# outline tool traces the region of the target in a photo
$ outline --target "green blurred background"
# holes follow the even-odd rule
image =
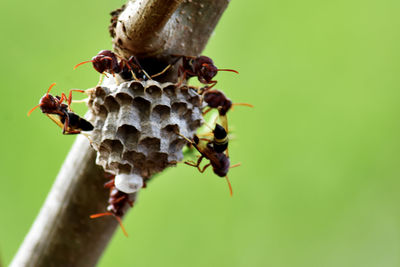
[[[214,59],[218,67],[239,69],[240,75],[220,72],[218,86],[235,102],[247,102],[255,105],[254,109],[238,107],[228,115],[236,137],[231,143],[230,154],[232,163],[241,162],[243,166],[231,170],[229,175],[234,189],[234,198],[229,197],[225,181],[214,176],[211,170],[202,175],[189,166],[179,166],[160,175],[141,193],[138,205],[125,217],[125,225],[131,236],[127,239],[119,229],[100,262],[100,266],[400,266],[400,154],[400,90],[400,34],[400,2],[392,0],[370,1],[353,0],[349,1],[235,1],[230,3],[204,53]],[[98,75],[89,65],[73,72],[72,67],[77,63],[90,58],[100,50],[112,48],[108,32],[109,12],[123,4],[123,0],[113,1],[19,1],[3,0],[0,8],[1,32],[1,72],[0,123],[1,127],[0,190],[1,215],[0,230],[0,255],[6,265],[10,262],[35,218],[75,137],[62,135],[56,125],[36,110],[29,119],[26,114],[38,101],[52,82],[57,82],[54,92],[66,91],[70,88],[90,88],[98,82]],[[74,109],[83,115],[86,107],[76,105]]]

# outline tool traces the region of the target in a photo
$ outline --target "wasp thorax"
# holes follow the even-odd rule
[[[160,172],[169,166],[174,165],[183,158],[182,149],[187,142],[177,134],[177,132],[189,137],[194,135],[198,127],[202,125],[201,99],[195,90],[187,86],[176,87],[173,83],[165,83],[161,84],[153,80],[139,82],[135,81],[126,82],[115,86],[113,76],[102,85],[91,90],[88,104],[90,112],[90,119],[94,126],[91,139],[94,149],[98,152],[96,162],[107,171],[116,175],[115,185],[121,191],[128,193],[137,192],[143,185],[143,180],[149,179],[156,173]]]

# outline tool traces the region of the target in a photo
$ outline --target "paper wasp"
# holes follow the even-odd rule
[[[232,103],[232,101],[224,95],[224,93],[218,90],[208,90],[204,92],[203,97],[203,101],[207,103],[208,109],[203,112],[203,116],[204,115],[214,108],[218,110],[218,111],[222,126],[224,127],[227,132],[228,130],[228,123],[226,115],[229,110],[234,106],[241,106],[254,107],[253,105],[246,103]]]
[[[236,164],[230,167],[230,161],[228,156],[223,152],[227,149],[228,143],[227,134],[224,128],[220,125],[215,127],[214,134],[214,139],[210,141],[210,140],[202,138],[200,139],[196,134],[192,141],[179,133],[176,133],[179,135],[192,145],[200,154],[200,156],[196,163],[192,161],[185,161],[184,163],[190,166],[195,167],[202,173],[211,165],[214,173],[220,177],[226,178],[231,196],[233,195],[232,187],[227,174],[230,168],[236,167],[241,164]],[[199,166],[204,158],[210,161],[202,168]],[[204,140],[208,141],[205,145],[200,143],[200,140]]]
[[[206,56],[200,56],[196,57],[192,56],[177,56],[182,58],[182,63],[178,69],[178,76],[181,76],[179,86],[185,79],[197,76],[198,79],[201,83],[209,85],[211,84],[211,86],[206,86],[207,90],[211,89],[218,81],[212,80],[216,75],[220,71],[228,71],[238,73],[236,70],[228,69],[218,69],[214,64],[212,59]]]
[[[109,73],[113,75],[120,72],[122,67],[120,61],[119,63],[116,54],[109,50],[101,50],[99,53],[90,60],[81,62],[82,63],[77,64],[74,68],[75,69],[81,65],[91,62],[92,62],[93,66],[94,69],[101,74],[105,72]]]
[[[130,195],[120,191],[115,187],[115,175],[109,175],[111,179],[110,181],[104,184],[104,187],[110,189],[110,193],[108,201],[107,212],[102,213],[94,214],[89,217],[93,219],[105,216],[111,216],[115,217],[119,224],[125,236],[128,236],[127,232],[124,227],[121,218],[125,213],[127,206],[125,205],[133,206],[133,200],[130,199]]]
[[[69,91],[69,98],[63,93],[59,96],[54,96],[49,93],[52,88],[55,84],[54,82],[49,88],[44,96],[40,100],[38,105],[33,108],[28,112],[28,116],[37,108],[39,107],[43,113],[44,113],[59,126],[63,129],[63,134],[78,134],[82,131],[90,131],[94,128],[91,123],[71,111],[70,107],[72,99],[72,91],[81,92],[85,91],[74,89]],[[66,100],[67,104],[62,103]]]
[[[81,65],[92,62],[94,69],[101,74],[108,73],[112,74],[115,78],[115,74],[119,74],[124,80],[131,80],[132,78],[136,80],[144,80],[151,79],[160,75],[170,68],[169,64],[164,70],[159,73],[150,76],[142,67],[139,62],[137,58],[133,55],[127,60],[119,56],[113,52],[109,50],[102,50],[90,60],[79,63],[73,68],[75,69]]]
[[[214,129],[210,128],[212,131],[211,133],[207,133],[203,134],[204,136],[211,135],[214,137],[212,139],[204,138],[198,138],[201,140],[206,141],[212,144],[212,146],[215,152],[220,153],[221,153],[227,150],[229,141],[228,134],[224,128],[220,124],[216,124]]]

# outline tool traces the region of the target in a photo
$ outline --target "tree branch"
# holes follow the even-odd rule
[[[118,224],[111,216],[95,220],[90,219],[89,215],[103,211],[107,205],[108,191],[102,187],[106,180],[102,169],[95,164],[96,154],[84,136],[78,136],[62,167],[52,188],[39,214],[10,266],[91,266],[95,265],[112,236]],[[180,5],[183,0],[137,0],[128,3],[127,7],[120,15],[115,31],[114,44],[115,50],[127,58],[134,53],[142,57],[159,62],[171,60],[170,54],[191,55],[197,55],[203,50],[220,17],[227,6],[229,0],[188,0]],[[177,77],[169,76],[172,80]]]
[[[102,187],[106,179],[101,168],[94,163],[96,154],[84,136],[78,136],[65,161],[49,194],[40,212],[13,261],[10,266],[94,266],[116,228],[117,222],[111,218],[107,218],[95,220],[90,219],[89,216],[105,209],[109,193]]]
[[[119,18],[123,18],[127,20],[117,20],[113,30],[114,34],[113,42],[114,50],[126,58],[134,55],[141,59],[141,63],[148,73],[153,74],[158,73],[165,68],[165,66],[176,61],[176,57],[171,55],[199,55],[204,48],[229,2],[229,0],[186,0],[178,7],[165,24],[159,22],[157,30],[153,31],[153,38],[142,39],[136,37],[147,34],[150,32],[143,33],[132,30],[128,30],[127,25],[134,26],[138,20],[136,16],[131,16],[132,6],[151,6],[154,1],[146,0],[137,0],[133,2],[129,2],[125,10],[121,13]],[[160,77],[160,81],[176,81],[177,75],[177,68],[173,66],[167,74]],[[154,14],[158,12],[153,10]]]
[[[114,42],[128,53],[126,56],[128,57],[133,54],[138,56],[145,51],[152,53],[154,49],[159,49],[165,41],[163,38],[159,38],[159,35],[175,10],[183,0],[166,0],[162,1],[156,0],[137,0],[137,1],[129,1],[124,10],[118,17],[116,28]]]
[[[133,54],[140,58],[170,56],[171,54],[192,55],[198,55],[204,48],[211,34],[225,9],[226,9],[229,0],[187,0],[178,7],[178,3],[182,2],[182,0],[169,0],[162,4],[155,5],[155,2],[165,2],[154,0],[137,0],[129,2],[124,11],[120,14],[118,22],[115,28],[116,35],[113,40],[115,50],[126,57],[128,57]],[[152,21],[158,16],[150,14],[158,14],[154,7],[167,8],[162,13],[170,19],[168,21],[162,20],[152,26]],[[142,10],[147,11],[143,16],[136,15],[132,15],[138,7]],[[134,27],[138,23],[142,23],[147,27]],[[171,9],[176,11],[170,14]]]

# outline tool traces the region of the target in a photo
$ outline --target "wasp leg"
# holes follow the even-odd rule
[[[63,134],[65,135],[74,134],[78,134],[82,132],[79,130],[68,130],[69,120],[69,118],[68,113],[63,114],[65,115],[65,120],[63,128]]]
[[[104,76],[108,77],[105,73],[101,73],[103,74],[100,74],[100,76],[98,84],[97,83],[96,87],[101,86],[102,83],[104,79]]]
[[[231,198],[233,195],[233,190],[229,179],[228,176],[225,176],[226,180],[227,181],[230,193]]]
[[[200,169],[199,165],[198,167],[197,167],[200,172],[203,173],[204,173],[204,171],[212,164],[210,163],[206,164],[203,168],[204,169]]]
[[[160,72],[151,76],[151,78],[153,78],[161,75],[165,73],[171,66],[171,64],[170,64]]]

